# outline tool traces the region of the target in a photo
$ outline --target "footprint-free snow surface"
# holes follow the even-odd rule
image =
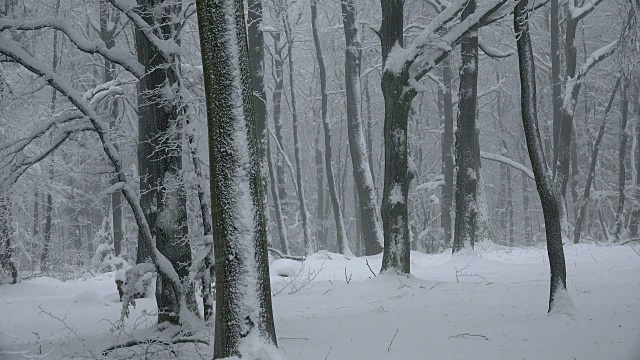
[[[471,254],[452,256],[448,253],[432,255],[411,252],[411,276],[388,274],[377,276],[381,263],[381,256],[348,259],[338,254],[322,252],[312,255],[303,263],[290,260],[276,260],[271,266],[274,315],[279,345],[287,359],[355,359],[359,360],[380,359],[593,359],[640,360],[640,256],[629,246],[602,246],[587,244],[565,246],[569,298],[563,298],[557,313],[547,314],[549,283],[548,259],[544,248],[509,248],[483,243]],[[103,350],[116,344],[148,338],[161,338],[154,327],[155,299],[139,299],[123,329],[113,328],[121,315],[113,272],[65,282],[43,277],[0,287],[0,359],[49,358],[87,358],[91,359],[148,358],[211,359],[212,345],[182,344],[168,345],[151,342],[103,354]],[[206,338],[206,331],[199,330],[200,338]]]

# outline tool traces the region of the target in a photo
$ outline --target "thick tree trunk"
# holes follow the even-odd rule
[[[616,93],[621,83],[621,78],[619,77],[614,87],[609,100],[592,149],[590,166],[588,171],[584,189],[584,193],[576,221],[574,232],[574,243],[579,243],[587,207],[590,199],[590,192],[595,176],[595,171],[597,163],[597,159],[601,143],[604,135],[609,113],[612,109]]]
[[[186,199],[181,175],[182,167],[182,158],[179,117],[179,106],[166,98],[164,93],[168,84],[175,85],[178,80],[174,68],[176,64],[167,61],[158,49],[154,47],[142,30],[136,27],[135,32],[135,39],[139,62],[144,65],[146,74],[138,83],[138,117],[139,135],[138,156],[140,180],[141,204],[150,228],[156,239],[156,247],[173,265],[186,292],[185,297],[190,310],[196,310],[194,290],[189,279],[189,270],[192,258],[188,238]],[[157,35],[164,39],[173,37],[173,16],[180,10],[173,7],[159,7],[161,1],[151,0],[144,0],[139,9],[141,17],[149,24],[158,28]],[[156,288],[156,301],[158,305],[158,323],[168,321],[174,324],[179,322],[181,309],[169,279],[159,273]],[[148,251],[139,242],[137,262],[145,262]]]
[[[99,4],[100,10],[100,32],[101,40],[104,42],[107,49],[112,49],[115,45],[115,34],[119,22],[116,15],[111,10],[110,6],[105,0],[101,0]],[[120,189],[111,193],[111,204],[114,252],[116,256],[120,255],[122,246],[123,233],[122,230],[122,195]],[[116,64],[105,58],[104,67],[104,76],[103,78],[105,83],[114,80],[116,76]],[[109,115],[109,123],[112,130],[116,131],[118,126],[117,122],[118,112],[118,102],[115,101],[111,103]],[[118,182],[117,175],[110,180],[111,186]],[[117,143],[115,143],[116,151],[118,148]]]
[[[384,249],[381,272],[389,270],[406,273],[410,273],[410,242],[407,205],[409,185],[413,175],[408,170],[408,146],[407,137],[408,119],[412,101],[416,94],[415,89],[408,87],[408,70],[397,73],[385,69],[382,76],[381,85],[385,103],[384,125],[385,157],[384,186],[381,214],[383,223]],[[388,57],[394,46],[403,46],[404,0],[382,0],[381,4],[382,10],[382,24],[379,34],[381,41],[383,63],[387,62]]]
[[[544,217],[547,242],[547,249],[550,266],[550,281],[549,312],[553,310],[556,300],[559,296],[568,297],[568,294],[561,295],[560,291],[566,292],[566,268],[562,243],[562,238],[559,208],[559,200],[554,189],[553,180],[545,159],[542,142],[538,126],[536,102],[536,84],[534,59],[529,28],[529,19],[530,9],[527,0],[521,0],[516,5],[514,12],[514,31],[516,35],[520,73],[521,103],[521,111],[528,151],[536,181],[537,189],[541,200]]]
[[[456,140],[456,162],[457,174],[455,194],[456,212],[454,239],[452,252],[456,253],[464,248],[472,249],[476,240],[476,231],[478,207],[477,200],[477,192],[479,173],[479,165],[476,161],[475,153],[476,149],[477,84],[478,54],[478,42],[477,33],[464,36],[461,42],[461,54],[462,60],[460,70],[460,80]],[[461,15],[462,21],[476,10],[476,0],[469,0]]]
[[[625,161],[628,135],[627,134],[628,113],[629,101],[627,96],[628,84],[628,80],[623,78],[623,82],[621,96],[621,119],[620,136],[618,166],[618,203],[616,215],[615,241],[620,241],[620,238],[624,229],[624,217],[625,193],[626,171]]]
[[[38,190],[36,190],[34,194],[33,215],[33,223],[32,238],[37,239],[40,229],[40,218],[39,214],[40,198],[40,194]]]
[[[272,311],[268,264],[264,185],[260,172],[261,164],[256,121],[253,106],[243,4],[242,0],[197,0],[207,105],[207,113],[209,130],[211,194],[213,215],[216,265],[216,311],[214,359],[227,357],[238,354],[238,347],[242,339],[254,333],[264,341],[277,344]]]
[[[442,94],[443,101],[444,123],[444,129],[442,137],[442,169],[444,177],[444,184],[441,190],[441,221],[444,232],[444,244],[446,248],[451,245],[453,233],[453,224],[452,209],[454,194],[454,164],[455,160],[454,145],[454,134],[453,129],[454,125],[453,106],[451,90],[452,89],[451,61],[448,57],[443,60],[442,69],[442,79],[445,89],[438,89]]]
[[[341,4],[344,30],[346,42],[345,55],[345,76],[347,107],[347,121],[350,150],[353,168],[354,180],[360,209],[356,209],[357,219],[361,218],[361,225],[364,242],[365,255],[373,255],[382,252],[383,235],[378,210],[378,206],[364,137],[361,112],[360,77],[360,60],[359,56],[360,44],[357,30],[355,0],[343,0]]]

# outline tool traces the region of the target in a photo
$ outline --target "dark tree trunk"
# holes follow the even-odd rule
[[[473,248],[476,239],[477,207],[477,192],[479,173],[479,165],[476,161],[476,146],[477,86],[478,52],[478,41],[477,34],[473,33],[463,37],[461,43],[461,54],[462,60],[460,70],[460,81],[456,139],[456,162],[457,174],[455,194],[456,212],[454,239],[452,252],[455,253],[467,247]],[[476,0],[470,0],[462,12],[461,18],[463,21],[476,10]]]
[[[408,170],[408,146],[407,137],[408,119],[412,101],[416,94],[415,89],[408,87],[408,68],[398,73],[384,71],[382,76],[381,85],[385,103],[384,128],[385,156],[384,187],[382,205],[382,215],[384,239],[384,250],[381,271],[391,270],[406,273],[410,273],[410,242],[407,205],[409,185],[413,175]],[[383,64],[387,61],[389,54],[395,45],[403,46],[404,0],[381,0],[382,22],[379,34],[381,42]]]
[[[451,246],[453,231],[453,223],[452,210],[454,191],[454,165],[455,157],[453,128],[454,124],[452,94],[451,95],[452,86],[451,61],[448,57],[443,60],[442,69],[442,79],[445,89],[439,89],[442,94],[443,101],[444,123],[444,129],[442,137],[442,169],[444,177],[444,184],[441,190],[441,221],[444,232],[444,243],[445,247]]]
[[[562,84],[560,72],[560,49],[559,45],[560,37],[559,0],[551,0],[550,23],[550,30],[551,62],[552,66],[551,73],[552,102],[553,150],[553,169],[555,175],[558,153],[558,148],[562,115],[561,109],[562,105]]]
[[[574,232],[574,243],[579,243],[587,207],[590,199],[590,192],[595,176],[595,171],[597,163],[597,159],[601,143],[604,135],[609,113],[612,109],[616,93],[621,83],[621,78],[619,77],[614,87],[603,116],[602,122],[601,122],[598,133],[592,148],[590,165],[585,183],[583,199],[580,208],[576,221]]]
[[[192,256],[188,240],[186,201],[181,173],[182,169],[179,109],[178,104],[169,101],[164,97],[165,86],[177,85],[176,60],[168,61],[158,49],[154,47],[142,30],[136,27],[135,32],[135,39],[139,62],[145,66],[145,75],[138,84],[138,118],[139,134],[138,157],[140,179],[141,205],[152,233],[156,239],[156,247],[173,265],[186,292],[185,297],[190,310],[196,310],[194,290],[189,279],[189,270]],[[157,28],[156,35],[163,39],[173,38],[174,30],[173,17],[181,10],[175,6],[158,7],[163,1],[155,0],[144,0],[138,10],[141,17],[149,24]],[[158,306],[158,323],[168,321],[174,324],[179,323],[180,305],[176,301],[177,297],[169,280],[159,272],[156,289],[156,299]],[[137,262],[145,262],[148,256],[148,250],[139,242]]]
[[[254,332],[267,343],[277,344],[273,320],[267,252],[266,210],[260,154],[251,83],[243,3],[241,0],[198,0],[197,5],[207,104],[210,152],[210,171],[216,265],[216,311],[214,359],[227,357],[238,354],[238,346],[241,340]]]
[[[566,291],[566,270],[562,240],[559,206],[559,200],[554,189],[553,179],[546,162],[539,130],[537,116],[535,70],[534,59],[530,36],[529,23],[530,8],[527,0],[521,0],[516,5],[514,12],[514,31],[516,35],[518,52],[521,95],[521,111],[528,151],[536,181],[536,185],[540,198],[544,215],[548,254],[550,266],[550,291],[548,311],[552,311],[559,291]]]
[[[616,215],[615,241],[619,241],[624,228],[624,216],[625,194],[626,170],[625,162],[627,143],[627,132],[628,114],[629,100],[627,96],[628,84],[628,79],[623,79],[621,98],[621,119],[620,136],[618,166],[618,203]]]
[[[345,0],[341,2],[343,25],[346,40],[345,59],[345,78],[347,105],[347,124],[355,187],[359,204],[356,209],[356,219],[361,220],[362,235],[364,240],[365,255],[373,255],[382,252],[383,235],[378,210],[378,205],[369,162],[367,156],[367,148],[365,143],[361,113],[360,76],[360,60],[359,53],[361,45],[358,39],[355,4],[355,0]]]
[[[34,194],[33,218],[33,227],[32,236],[35,240],[38,237],[40,229],[40,224],[39,207],[40,203],[39,198],[40,198],[40,194],[38,190],[36,190]]]
[[[100,32],[101,40],[104,42],[107,49],[112,49],[115,45],[115,33],[119,22],[117,17],[119,13],[111,11],[110,5],[104,0],[101,0],[99,4],[100,8]],[[111,193],[111,203],[114,252],[117,257],[121,252],[123,234],[122,231],[122,195],[120,189]],[[104,65],[104,83],[111,81],[116,78],[116,64],[106,59]],[[110,104],[109,122],[111,130],[117,131],[118,103],[119,102],[115,101]],[[118,182],[117,175],[110,180],[111,186]],[[117,150],[118,148],[117,143],[113,143]]]
[[[318,62],[321,93],[321,114],[324,131],[325,147],[325,164],[327,179],[331,202],[333,206],[333,211],[336,230],[337,251],[342,254],[351,255],[341,206],[336,187],[336,183],[332,163],[331,129],[328,118],[328,107],[327,78],[321,46],[317,28],[317,19],[316,0],[311,0],[311,22],[317,61]]]

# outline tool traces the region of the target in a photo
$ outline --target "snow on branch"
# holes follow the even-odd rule
[[[416,186],[415,191],[421,191],[434,190],[441,186],[443,186],[445,183],[444,179],[444,175],[441,174],[434,177],[433,180],[420,184]]]
[[[514,161],[504,156],[497,154],[489,153],[481,151],[480,154],[481,158],[498,162],[502,163],[520,171],[532,180],[535,181],[535,177],[532,171],[528,169],[525,165]]]
[[[579,85],[583,78],[587,75],[588,71],[592,68],[599,62],[605,59],[609,56],[613,54],[616,48],[618,41],[616,40],[595,51],[589,56],[573,78],[569,78],[566,83],[563,100],[563,109],[568,113],[572,114],[574,110],[575,104],[579,89]]]
[[[483,52],[489,57],[499,59],[508,57],[514,54],[514,51],[512,50],[507,51],[506,53],[494,48],[492,48],[480,37],[478,37],[478,45],[480,49]]]
[[[585,17],[595,9],[603,0],[598,0],[594,1],[590,0],[581,7],[575,7],[574,0],[569,0],[568,2],[569,10],[569,14],[574,21],[579,21]]]
[[[5,30],[21,30],[25,31],[49,28],[60,31],[66,35],[69,39],[80,51],[91,54],[98,54],[112,62],[120,65],[132,74],[137,78],[141,77],[145,74],[144,66],[142,65],[129,54],[121,49],[115,48],[108,49],[102,40],[89,40],[79,32],[72,28],[68,20],[63,18],[52,17],[31,21],[8,19],[10,18],[0,18],[0,31]]]
[[[173,39],[169,40],[165,40],[158,37],[154,32],[154,28],[143,19],[137,11],[138,3],[134,0],[109,0],[110,3],[116,8],[125,14],[145,35],[153,45],[164,57],[168,62],[172,62],[171,59],[173,55],[180,53],[180,46]]]
[[[140,231],[141,240],[150,250],[150,256],[158,271],[170,280],[177,303],[181,304],[181,308],[186,308],[183,286],[175,269],[167,258],[156,248],[154,239],[140,204],[140,200],[137,193],[130,184],[124,172],[120,155],[111,140],[108,131],[108,127],[101,119],[95,111],[79,93],[66,81],[40,61],[36,59],[21,48],[19,43],[5,37],[0,39],[0,53],[10,57],[25,68],[35,74],[47,78],[50,85],[62,94],[80,111],[88,117],[101,142],[107,156],[114,166],[119,182],[123,182],[122,192],[132,211]]]

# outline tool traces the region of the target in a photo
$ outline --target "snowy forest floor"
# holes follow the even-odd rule
[[[279,344],[289,359],[393,359],[402,360],[427,359],[640,359],[640,256],[629,246],[565,245],[568,276],[568,290],[576,308],[564,307],[560,313],[547,315],[549,270],[545,248],[509,248],[482,242],[473,254],[452,256],[448,252],[434,255],[412,252],[411,277],[389,274],[375,277],[381,265],[381,256],[347,259],[337,254],[322,252],[313,255],[302,264],[288,260],[278,260],[271,265],[274,314]],[[155,299],[139,299],[123,331],[112,331],[113,325],[119,318],[120,306],[112,272],[65,282],[43,277],[0,287],[0,359],[21,359],[36,355],[46,358],[145,358],[154,359],[177,357],[183,359],[211,359],[211,346],[187,344],[172,345],[172,352],[146,344],[127,351],[114,352],[103,357],[101,352],[113,344],[148,336],[154,321]]]

